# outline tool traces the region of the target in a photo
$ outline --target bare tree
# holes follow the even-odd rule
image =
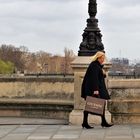
[[[22,56],[23,52],[19,49],[21,48],[16,48],[15,46],[11,45],[1,45],[0,50],[0,58],[5,61],[9,61],[15,64],[16,69],[22,71],[24,68],[24,62],[22,60]]]
[[[38,68],[39,66],[41,70],[42,69],[41,71],[47,73],[48,72],[48,68],[51,55],[51,54],[46,52],[40,51],[36,53],[36,58],[38,66]]]
[[[73,61],[75,56],[73,52],[73,51],[67,48],[65,48],[64,51],[64,74],[71,73],[72,71],[71,65],[70,64],[72,61],[72,59]]]
[[[12,45],[1,45],[0,48],[0,59],[2,59],[4,61],[8,61],[12,62],[15,66],[15,69],[19,71],[24,71],[32,73],[36,73],[40,72],[47,73],[63,73],[65,74],[72,73],[71,63],[75,56],[72,50],[71,50],[67,48],[64,49],[64,56],[54,55],[53,57],[50,53],[42,51],[41,51],[34,53],[28,51],[28,48],[24,47],[26,46],[21,46],[18,48]]]

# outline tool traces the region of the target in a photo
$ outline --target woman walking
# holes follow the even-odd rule
[[[105,53],[100,51],[99,51],[92,57],[92,61],[87,69],[86,73],[83,80],[81,92],[81,97],[85,99],[86,101],[86,97],[89,96],[97,97],[103,99],[107,100],[111,98],[110,97],[109,95],[106,87],[104,78],[106,77],[105,73],[102,68],[103,68],[103,65],[102,65],[105,59]],[[82,127],[85,128],[89,129],[93,128],[88,123],[88,114],[91,112],[84,111],[83,114],[83,120]],[[113,124],[108,124],[105,118],[105,109],[104,107],[104,112],[102,116],[101,117],[102,123],[101,121],[101,126],[104,127],[111,127],[112,125]]]

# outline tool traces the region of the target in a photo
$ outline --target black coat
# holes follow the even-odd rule
[[[110,100],[110,96],[109,95],[106,87],[104,77],[105,79],[105,77],[102,70],[102,66],[98,61],[94,61],[90,63],[89,67],[88,67],[84,77],[81,89],[81,97],[86,99],[86,96],[92,96],[94,91],[97,91],[98,89],[99,93],[100,98],[108,100],[109,98]]]

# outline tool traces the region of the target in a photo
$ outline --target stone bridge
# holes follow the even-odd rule
[[[58,76],[50,77],[45,76],[41,77],[30,77],[25,76],[21,77],[6,77],[0,78],[0,116],[9,116],[28,117],[51,118],[64,119],[69,120],[69,113],[73,110],[74,102],[74,76],[68,77],[56,77]],[[108,104],[108,108],[111,114],[111,118],[114,123],[140,123],[140,107],[139,109],[140,103],[140,79],[116,79],[108,78],[106,82],[107,82],[107,86],[110,94],[111,95],[111,99]]]

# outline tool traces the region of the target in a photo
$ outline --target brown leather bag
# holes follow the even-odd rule
[[[93,114],[98,115],[103,115],[103,113],[105,105],[106,100],[94,97],[90,96],[87,96],[86,100],[85,111],[87,111]]]

